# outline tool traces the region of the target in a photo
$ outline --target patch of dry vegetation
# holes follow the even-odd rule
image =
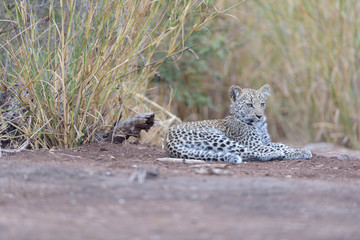
[[[33,148],[48,148],[53,146],[72,147],[84,143],[100,140],[99,132],[103,132],[118,121],[138,112],[149,111],[149,105],[157,107],[159,121],[169,119],[174,120],[174,116],[145,96],[147,81],[164,61],[171,56],[178,56],[186,50],[185,41],[193,33],[200,29],[205,23],[221,13],[205,1],[188,0],[164,1],[141,0],[99,1],[51,0],[48,5],[38,8],[34,2],[26,1],[17,1],[11,2],[2,0],[2,14],[1,27],[8,26],[7,31],[2,31],[0,42],[1,56],[0,66],[1,76],[1,90],[10,94],[12,103],[4,102],[1,110],[2,130],[1,141],[14,140],[12,144],[23,141],[40,129],[31,142]],[[4,114],[16,110],[17,118],[5,119]],[[184,26],[191,17],[193,25],[185,30]]]

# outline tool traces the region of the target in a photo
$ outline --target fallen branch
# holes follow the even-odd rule
[[[185,159],[175,158],[157,158],[157,161],[171,163],[177,163],[194,164],[199,164],[203,163],[206,164],[209,162],[202,160]]]
[[[140,134],[141,130],[145,130],[146,132],[153,126],[154,122],[154,113],[143,113],[127,119],[123,121],[122,121],[118,124],[110,131],[106,134],[105,141],[108,142],[121,143],[126,139],[127,139],[131,136],[138,138],[140,137]]]

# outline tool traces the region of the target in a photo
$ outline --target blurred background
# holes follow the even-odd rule
[[[32,98],[32,103],[25,104],[38,121],[21,112],[21,119],[27,127],[17,129],[15,136],[28,136],[49,121],[40,134],[34,148],[57,146],[68,147],[85,142],[96,141],[96,131],[112,124],[120,115],[124,118],[141,112],[156,111],[156,127],[142,139],[148,143],[159,144],[167,127],[177,122],[219,118],[226,116],[229,104],[228,88],[235,84],[243,88],[258,88],[267,83],[273,88],[267,106],[269,131],[274,140],[298,144],[313,142],[329,142],[352,148],[359,148],[360,136],[360,54],[360,2],[356,0],[269,0],[265,1],[255,0],[242,1],[228,0],[155,2],[147,1],[103,1],[98,5],[91,1],[2,1],[1,18],[1,58],[2,92],[20,85],[24,87],[14,90],[21,103]],[[49,91],[47,96],[39,93]],[[74,139],[67,139],[66,133]]]
[[[360,85],[360,16],[360,2],[356,0],[341,1],[284,0],[248,1],[209,23],[206,28],[190,37],[187,43],[196,53],[198,60],[192,52],[185,52],[178,61],[167,60],[159,69],[161,78],[152,79],[153,93],[152,98],[159,102],[166,102],[170,86],[173,90],[174,98],[171,104],[171,111],[184,121],[224,117],[227,113],[229,103],[228,94],[229,87],[234,84],[244,88],[259,88],[266,83],[272,87],[272,95],[267,105],[267,114],[269,122],[269,130],[274,139],[297,143],[324,141],[344,145],[351,148],[359,148],[360,128],[360,105],[359,101]],[[217,0],[216,5],[220,10],[237,2],[230,0]]]

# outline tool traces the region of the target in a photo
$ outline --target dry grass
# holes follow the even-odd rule
[[[31,143],[33,148],[48,148],[54,146],[73,147],[83,143],[99,140],[98,133],[104,131],[116,122],[120,117],[125,118],[137,112],[147,111],[153,105],[151,101],[146,101],[147,81],[164,61],[171,56],[179,56],[186,48],[184,43],[189,36],[198,30],[208,21],[220,13],[205,1],[186,0],[166,1],[138,0],[130,1],[125,0],[115,1],[80,1],[70,0],[50,1],[43,12],[37,11],[37,7],[30,5],[30,1],[15,1],[11,6],[2,0],[2,15],[8,18],[1,21],[2,26],[11,23],[10,31],[2,32],[0,41],[1,57],[0,65],[2,90],[11,92],[18,102],[18,106],[21,110],[15,126],[12,121],[7,121],[7,126],[12,124],[15,129],[11,134],[2,134],[2,139],[24,140],[41,128]],[[159,117],[169,118],[169,113],[158,107]],[[184,26],[190,17],[195,24],[185,30]]]
[[[276,90],[274,98],[282,100],[282,104],[273,109],[274,114],[285,117],[279,119],[277,124],[287,136],[296,135],[303,135],[305,130],[306,137],[316,141],[323,140],[343,144],[350,147],[358,147],[360,134],[359,101],[360,85],[359,58],[358,51],[360,50],[359,31],[360,18],[355,15],[360,9],[360,4],[356,4],[356,1],[285,1],[283,5],[263,5],[258,1],[264,17],[264,29],[269,29],[268,33],[260,35],[262,42],[261,48],[263,53],[262,58],[267,60],[266,66],[268,71],[260,77],[266,81],[271,83]]]

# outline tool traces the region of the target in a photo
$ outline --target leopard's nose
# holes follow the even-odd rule
[[[262,117],[262,115],[257,115],[256,113],[256,117],[259,119],[263,118]]]

